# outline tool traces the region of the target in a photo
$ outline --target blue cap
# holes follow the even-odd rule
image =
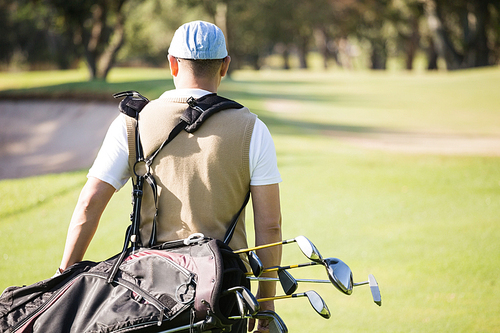
[[[171,55],[177,58],[186,59],[220,59],[225,58],[228,54],[226,47],[225,39],[222,31],[216,25],[202,21],[194,21],[185,24],[177,29],[172,39],[168,52]]]

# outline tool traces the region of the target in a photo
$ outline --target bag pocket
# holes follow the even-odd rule
[[[53,294],[36,310],[14,327],[11,332],[81,332],[94,333],[127,332],[171,322],[176,317],[190,307],[194,301],[195,287],[195,276],[188,270],[169,259],[155,254],[143,253],[129,257],[120,267],[120,270],[111,284],[106,283],[108,272],[102,270],[104,262],[93,270],[83,273],[68,281],[66,285]]]

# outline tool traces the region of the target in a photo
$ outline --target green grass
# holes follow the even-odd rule
[[[500,112],[497,95],[500,90],[500,69],[495,68],[460,72],[430,74],[343,72],[314,73],[302,72],[237,72],[221,85],[221,94],[236,99],[249,107],[267,123],[275,140],[283,182],[281,186],[284,237],[289,239],[301,234],[311,239],[325,257],[337,257],[345,261],[353,271],[355,281],[363,281],[372,272],[380,284],[383,304],[380,308],[373,304],[368,287],[356,287],[352,296],[345,296],[329,285],[300,285],[300,290],[315,289],[323,296],[333,315],[329,321],[317,316],[304,298],[276,302],[277,310],[292,332],[500,332],[500,227],[500,158],[493,156],[443,156],[432,154],[402,154],[359,148],[340,140],[331,133],[367,134],[388,131],[415,131],[463,136],[500,136]],[[0,181],[0,289],[14,284],[28,284],[52,275],[60,260],[67,226],[86,172],[80,172]],[[75,79],[68,73],[52,75],[57,83],[51,86],[44,73],[27,73],[33,77],[12,87],[41,90],[54,95],[72,85],[76,91],[135,89],[154,98],[173,84],[164,70],[117,69],[112,72],[110,83],[97,85]],[[120,251],[130,209],[130,187],[126,188],[116,194],[106,211],[87,256],[91,261],[104,259]],[[284,264],[306,262],[297,247],[293,244],[284,246]],[[327,278],[321,267],[292,270],[294,277]],[[0,73],[0,87],[6,87],[5,78],[15,74]]]

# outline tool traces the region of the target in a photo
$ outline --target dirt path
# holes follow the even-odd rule
[[[77,170],[90,167],[97,153],[109,125],[118,114],[117,104],[108,104],[87,102],[59,101],[43,101],[31,100],[29,101],[0,101],[0,179],[11,178],[18,178],[49,173],[54,173]]]
[[[331,137],[358,147],[408,154],[464,155],[487,156],[500,156],[500,136],[481,136],[453,134],[402,131],[379,128],[367,128],[351,126],[311,123],[289,120],[284,121],[289,125],[296,126],[300,126],[320,131],[323,135]],[[277,99],[278,100],[270,99],[263,104],[269,112],[278,113],[296,113],[303,112],[302,106],[294,101]]]
[[[339,139],[359,147],[409,154],[421,154],[487,156],[500,156],[500,137],[491,137],[473,136],[442,134],[434,134],[414,132],[412,133],[407,132],[405,133],[382,133],[360,134],[362,133],[336,135]]]
[[[41,101],[0,101],[0,179],[15,178],[83,169],[90,167],[97,153],[109,125],[118,114],[117,103],[88,103],[69,101]],[[323,134],[359,147],[413,154],[418,153],[493,156],[500,156],[500,137],[472,137],[455,135],[395,132],[378,132],[362,133],[350,131],[323,130]]]

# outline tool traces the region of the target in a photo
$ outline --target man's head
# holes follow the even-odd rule
[[[177,87],[181,87],[196,88],[192,85],[208,84],[207,80],[211,81],[215,80],[217,88],[221,78],[226,74],[230,60],[226,47],[225,39],[221,30],[213,24],[201,21],[194,21],[185,24],[178,28],[174,35],[168,51],[168,57],[170,64],[172,74]],[[204,89],[213,91],[213,86],[212,89]]]

